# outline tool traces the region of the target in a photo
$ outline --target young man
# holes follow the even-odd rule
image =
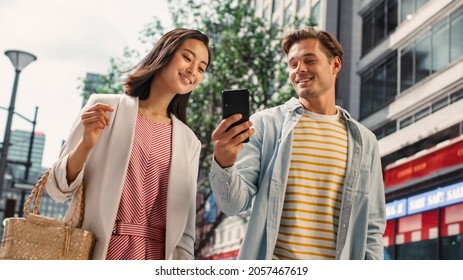
[[[299,97],[291,99],[282,105],[253,114],[250,121],[226,131],[231,124],[240,119],[240,115],[234,115],[222,121],[211,136],[214,142],[214,156],[210,176],[211,186],[220,209],[227,215],[234,215],[252,207],[250,219],[239,255],[239,259],[383,259],[382,237],[385,227],[385,199],[379,150],[374,134],[352,118],[347,111],[335,104],[335,81],[342,67],[343,49],[335,37],[326,32],[307,27],[288,34],[281,44],[287,57],[290,79]],[[249,136],[249,143],[240,143]]]

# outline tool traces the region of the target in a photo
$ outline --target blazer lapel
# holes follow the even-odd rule
[[[166,258],[170,258],[175,247],[178,243],[184,232],[188,216],[188,208],[189,204],[188,199],[190,196],[191,189],[187,184],[189,176],[188,156],[188,138],[185,132],[182,124],[176,117],[172,115],[173,134],[172,135],[172,153],[168,187],[167,208],[167,216],[165,254]]]
[[[124,94],[120,98],[115,111],[115,117],[111,120],[113,124],[108,143],[108,147],[111,152],[107,159],[107,167],[102,175],[105,181],[102,185],[108,188],[102,191],[103,195],[100,196],[100,205],[104,218],[106,233],[109,242],[110,235],[112,230],[119,206],[119,202],[124,184],[132,147],[138,104],[138,99]]]

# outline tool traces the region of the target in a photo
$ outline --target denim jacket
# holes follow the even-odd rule
[[[213,160],[209,177],[218,207],[226,214],[230,216],[249,210],[251,214],[244,239],[239,254],[239,259],[271,259],[277,238],[285,195],[291,155],[293,129],[303,114],[303,108],[298,99],[293,98],[282,105],[264,110],[253,115],[251,120],[256,131],[240,153],[237,161],[233,166],[223,169]],[[336,247],[336,259],[383,259],[383,248],[382,238],[386,223],[385,199],[380,156],[375,135],[358,122],[353,119],[346,110],[337,107],[347,122],[348,136],[348,155]]]

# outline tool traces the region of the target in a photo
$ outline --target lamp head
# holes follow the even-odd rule
[[[36,60],[37,58],[35,55],[25,52],[17,50],[9,50],[5,52],[5,55],[9,57],[16,71],[21,71],[28,65],[32,62]]]

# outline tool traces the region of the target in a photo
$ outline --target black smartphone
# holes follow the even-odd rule
[[[234,114],[241,114],[242,118],[238,121],[231,125],[227,130],[227,131],[233,127],[244,122],[249,120],[249,114],[250,116],[249,107],[249,90],[245,88],[240,89],[227,89],[222,91],[222,118],[224,119]],[[246,138],[243,142],[248,142],[250,138]]]

